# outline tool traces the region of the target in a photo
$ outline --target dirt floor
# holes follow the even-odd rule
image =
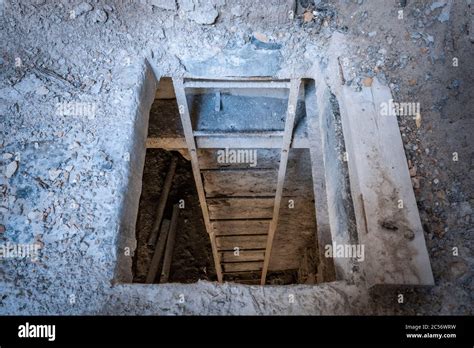
[[[138,246],[134,261],[134,282],[144,282],[153,255],[154,247],[146,245],[156,213],[157,206],[166,173],[172,156],[178,156],[179,160],[173,182],[164,216],[165,219],[171,219],[172,204],[178,204],[180,200],[184,200],[184,208],[180,210],[175,245],[173,252],[169,282],[193,283],[199,280],[215,280],[216,277],[209,238],[206,232],[192,173],[191,164],[176,152],[171,153],[164,150],[154,149],[148,149],[147,153],[143,178],[143,185],[136,229]]]

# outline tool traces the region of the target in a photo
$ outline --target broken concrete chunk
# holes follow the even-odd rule
[[[50,180],[54,181],[55,180],[58,178],[62,171],[58,169],[50,169],[48,172]]]
[[[75,6],[71,12],[70,17],[72,19],[76,18],[80,16],[85,13],[89,12],[93,9],[92,5],[89,4],[85,2],[83,2],[76,6]]]
[[[18,163],[15,161],[12,162],[6,166],[5,172],[5,176],[8,178],[11,178],[15,173],[18,167]]]
[[[204,7],[199,7],[197,10],[193,11],[188,14],[189,18],[199,24],[205,25],[209,25],[214,23],[219,14],[217,10],[214,7],[210,6],[202,6]]]
[[[151,5],[152,5],[165,10],[177,10],[176,1],[174,0],[150,0]]]
[[[180,10],[187,11],[187,12],[195,10],[194,9],[194,4],[193,0],[179,0],[179,4]]]
[[[36,90],[36,94],[43,96],[47,95],[49,92],[49,90],[43,85],[41,86]]]
[[[94,23],[104,23],[107,21],[108,17],[107,13],[103,10],[101,9],[97,9],[99,10],[95,10],[92,14],[92,19]]]

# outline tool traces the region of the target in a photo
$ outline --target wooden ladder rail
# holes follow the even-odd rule
[[[191,119],[186,97],[183,78],[172,78],[179,110],[179,112],[187,146],[191,159],[192,168],[198,194],[200,204],[206,229],[210,238],[212,250],[217,277],[219,282],[223,282],[222,270],[219,255],[217,250],[215,234],[210,223],[209,213],[202,180],[197,153],[197,149],[192,127]]]
[[[274,237],[278,223],[281,201],[287,166],[289,149],[290,148],[293,135],[294,124],[301,79],[291,79],[287,111],[281,153],[280,162],[277,180],[277,185],[273,210],[273,216],[269,228],[262,272],[260,285],[265,285]]]

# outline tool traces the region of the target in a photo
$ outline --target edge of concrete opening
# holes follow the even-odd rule
[[[378,285],[433,285],[433,277],[410,180],[396,119],[381,117],[376,106],[391,96],[389,90],[376,81],[372,87],[360,93],[352,92],[349,87],[341,85],[339,81],[339,71],[333,67],[323,74],[318,71],[305,80],[305,97],[311,159],[320,262],[318,266],[318,275],[323,282],[343,281],[360,283],[359,276],[363,278],[367,287]],[[132,259],[136,246],[135,226],[141,189],[146,147],[149,112],[155,96],[159,80],[149,64],[145,61],[140,77],[135,86],[135,119],[133,139],[130,139],[130,160],[127,189],[124,193],[120,226],[117,232],[117,263],[113,283],[132,283]],[[364,260],[359,262],[356,257],[326,257],[326,246],[334,247],[338,245],[365,246]],[[397,146],[388,149],[383,143],[388,138]],[[405,209],[400,209],[396,204],[402,198]],[[332,71],[334,76],[324,79]],[[369,147],[370,140],[376,142]],[[309,287],[319,287],[319,283]]]

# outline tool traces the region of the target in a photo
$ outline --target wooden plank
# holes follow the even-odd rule
[[[167,173],[165,179],[163,187],[162,192],[160,196],[157,209],[156,216],[148,241],[148,245],[154,245],[156,242],[156,240],[161,223],[171,187],[176,168],[177,164],[177,157],[173,156]]]
[[[216,243],[218,250],[233,250],[237,247],[240,249],[264,249],[266,244],[267,236],[265,235],[254,235],[250,236],[220,236],[216,237]]]
[[[274,204],[273,209],[272,220],[270,224],[266,248],[264,265],[263,266],[261,281],[261,285],[265,284],[273,243],[274,235],[277,227],[280,207],[287,166],[289,149],[292,141],[295,116],[299,91],[301,83],[301,79],[292,79],[291,83],[285,126],[285,131],[282,148],[280,165],[278,175],[278,179]]]
[[[254,219],[271,218],[274,201],[272,198],[209,198],[207,202],[209,210],[209,217],[214,220],[223,219]]]
[[[281,149],[282,137],[267,137],[269,138],[248,136],[246,137],[228,137],[208,136],[206,137],[200,137],[196,139],[196,143],[199,149],[216,149],[233,148],[262,149]],[[186,149],[187,146],[185,138],[178,136],[167,135],[162,137],[148,137],[146,141],[146,148],[159,148],[171,150],[176,149]],[[296,134],[294,140],[291,145],[291,148],[309,148],[309,143],[306,134]]]
[[[259,261],[261,262],[253,262],[231,263],[227,263],[223,264],[223,270],[225,273],[240,272],[255,271],[259,271],[261,270],[263,266],[263,262]]]
[[[273,196],[275,193],[277,177],[277,170],[226,170],[224,171],[209,171],[203,172],[203,178],[205,191],[207,197],[231,196]]]
[[[264,250],[239,250],[239,254],[237,256],[234,251],[226,251],[220,252],[220,255],[222,262],[238,262],[259,261],[263,261],[264,259]]]
[[[268,231],[270,220],[229,220],[227,221],[223,220],[221,221],[212,221],[211,224],[216,236],[233,235],[243,235],[264,234],[268,233]]]
[[[241,284],[248,285],[259,285],[260,283],[260,279],[231,279],[233,280],[229,280],[229,281]]]
[[[313,178],[313,189],[314,193],[317,229],[317,239],[319,255],[318,273],[320,281],[327,282],[336,280],[336,273],[335,262],[339,265],[349,265],[352,272],[352,261],[348,258],[331,258],[325,257],[325,245],[332,245],[332,239],[348,245],[351,241],[347,238],[341,238],[340,234],[349,237],[349,229],[345,226],[343,221],[338,221],[335,211],[341,214],[342,210],[335,202],[337,195],[331,192],[331,183],[338,182],[334,187],[340,188],[342,180],[337,182],[337,175],[343,175],[337,164],[336,156],[340,153],[336,150],[335,141],[329,144],[328,134],[334,127],[332,123],[334,118],[330,100],[330,92],[323,80],[317,85],[313,82],[309,83],[305,90],[305,102],[308,130],[310,137],[310,149]],[[339,266],[338,269],[341,274],[346,267]],[[331,226],[331,219],[332,215],[333,226]]]
[[[228,80],[224,81],[220,80],[187,80],[184,84],[184,88],[216,88],[220,89],[239,88],[259,88],[289,88],[290,83],[286,81],[276,81],[272,80],[268,81],[244,80],[239,81],[235,80]]]
[[[281,149],[282,145],[282,138],[278,137],[270,137],[266,138],[260,137],[231,137],[233,138],[225,137],[199,137],[196,141],[199,148],[248,148],[252,149],[261,148],[276,148]],[[294,140],[291,145],[292,148],[308,148],[309,146],[306,134],[296,134]]]
[[[301,250],[310,245],[316,245],[315,237],[317,236],[314,202],[309,198],[298,198],[294,198],[295,205],[293,209],[289,208],[285,198],[282,202],[278,223],[273,242],[272,255],[269,265],[269,271],[274,271],[292,269],[298,268],[301,258]]]
[[[222,161],[222,157],[225,156],[225,149],[219,148],[221,149],[198,149],[199,162],[201,170],[219,169],[223,169],[227,168],[232,169],[244,169],[248,168],[259,169],[278,169],[280,157],[280,151],[277,149],[256,149],[256,157],[257,159],[255,167],[250,167],[250,163],[227,163]]]
[[[162,223],[158,240],[156,244],[152,260],[147,274],[146,283],[149,284],[153,283],[155,279],[159,269],[159,265],[163,255],[169,230],[170,220],[164,219]]]
[[[225,196],[230,197],[266,197],[275,195],[278,171],[273,169],[265,170],[250,169],[244,170],[227,169],[223,170],[203,171],[203,179],[206,195],[208,198]],[[284,185],[283,196],[292,197],[304,197],[313,195],[311,170],[308,163],[307,168],[301,168],[304,166],[297,163],[291,163],[295,166],[287,168],[287,176],[292,180],[287,180]]]
[[[396,115],[384,115],[384,104],[386,112],[393,99],[389,88],[374,79],[372,86],[364,88],[358,93],[347,86],[342,86],[339,94],[342,125],[347,148],[349,152],[349,172],[356,216],[359,241],[364,246],[365,256],[362,266],[368,287],[380,284],[407,285],[433,285],[434,281],[421,223],[409,173]],[[394,228],[385,228],[389,224]]]
[[[170,224],[163,262],[163,266],[160,278],[160,283],[164,283],[168,282],[171,264],[174,248],[176,236],[176,230],[178,222],[179,213],[179,209],[178,205],[174,205],[173,208],[172,216]]]
[[[275,137],[279,138],[283,137],[284,131],[253,131],[249,132],[225,131],[194,131],[193,134],[196,137],[237,137],[235,138],[243,137],[247,138],[248,137],[261,137],[268,138]]]
[[[184,137],[172,137],[168,136],[166,137],[148,137],[146,141],[146,148],[158,148],[171,150],[176,149],[187,149],[186,141]]]
[[[193,135],[191,120],[182,78],[173,78],[173,82],[182,124],[186,140],[187,147],[191,156],[192,167],[200,204],[202,211],[206,229],[210,237],[211,245],[217,277],[219,282],[223,281],[221,266],[215,240],[215,236],[210,225],[210,219],[203,187],[199,165],[196,148],[196,144]]]

